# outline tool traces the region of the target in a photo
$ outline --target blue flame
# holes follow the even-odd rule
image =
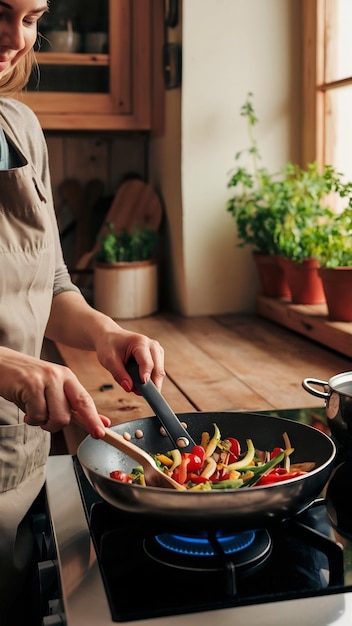
[[[155,537],[156,541],[164,548],[176,553],[192,556],[216,556],[218,553],[212,543],[210,537],[179,535],[165,533]],[[216,533],[215,540],[221,547],[223,554],[233,554],[241,551],[247,548],[253,543],[255,536],[255,531],[246,531],[241,533],[231,535]]]

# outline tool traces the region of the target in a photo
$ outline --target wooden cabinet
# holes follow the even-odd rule
[[[43,128],[47,130],[150,130],[153,125],[153,87],[157,81],[153,73],[153,68],[156,64],[155,53],[155,45],[158,19],[162,18],[159,0],[106,0],[108,10],[108,53],[85,52],[84,44],[79,52],[37,52],[39,68],[39,81],[34,80],[30,82],[23,98],[38,116]],[[50,33],[46,36],[50,40]]]

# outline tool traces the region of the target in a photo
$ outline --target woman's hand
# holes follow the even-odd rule
[[[0,348],[0,368],[1,372],[0,385],[0,394],[6,399],[15,403],[25,414],[24,420],[28,425],[40,426],[45,430],[53,433],[68,425],[73,420],[95,438],[100,438],[104,436],[104,427],[110,425],[110,420],[106,417],[99,415],[92,398],[78,380],[74,373],[67,367],[31,357],[6,348]]]
[[[94,350],[102,366],[107,369],[126,392],[136,391],[131,378],[124,365],[132,355],[139,365],[139,374],[143,383],[151,379],[160,392],[165,375],[164,366],[164,350],[157,340],[152,339],[145,335],[124,329],[116,322],[107,316],[89,306],[81,294],[70,291],[66,291],[54,296],[51,312],[46,331],[46,336],[55,342],[59,342],[72,347],[87,350]]]
[[[160,392],[165,375],[164,366],[164,351],[159,342],[141,334],[127,331],[117,327],[116,332],[111,332],[103,333],[97,342],[96,351],[100,363],[107,369],[126,392],[136,391],[131,378],[124,365],[132,355],[139,365],[139,374],[142,382],[146,382],[151,379]]]

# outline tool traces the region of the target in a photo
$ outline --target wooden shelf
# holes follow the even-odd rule
[[[97,65],[108,66],[110,61],[109,55],[97,53],[61,53],[50,52],[46,53],[37,53],[36,55],[39,65],[59,65],[61,66],[68,65],[74,66],[79,65],[91,65],[95,66]]]
[[[345,356],[352,357],[352,323],[329,321],[327,314],[327,308],[325,304],[317,305],[302,305],[292,304],[290,300],[284,298],[280,299],[258,296],[256,304],[256,310],[259,315],[298,333],[340,353]]]

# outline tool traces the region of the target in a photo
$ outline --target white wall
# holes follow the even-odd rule
[[[182,41],[183,69],[182,88],[166,92],[166,131],[163,137],[151,141],[150,172],[151,181],[163,196],[166,214],[165,248],[162,281],[172,308],[187,316],[249,311],[254,310],[258,282],[250,250],[236,247],[235,225],[231,216],[226,211],[226,203],[231,194],[227,184],[235,153],[248,146],[245,121],[240,115],[240,109],[249,91],[253,92],[255,109],[260,121],[255,131],[262,156],[262,164],[270,169],[279,169],[287,160],[300,160],[299,128],[300,112],[300,0],[182,0],[182,28],[168,30],[169,40]]]

